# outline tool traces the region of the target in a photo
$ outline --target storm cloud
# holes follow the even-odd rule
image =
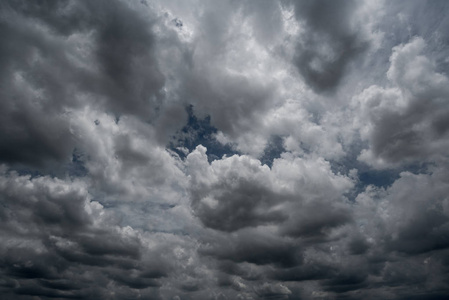
[[[0,237],[0,299],[222,299],[445,299],[449,297],[449,73],[449,4],[445,1],[254,1],[189,1],[167,0],[33,1],[10,0],[0,3]]]

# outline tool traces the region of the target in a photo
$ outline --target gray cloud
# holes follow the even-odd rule
[[[350,1],[190,1],[170,0],[138,1],[6,1],[0,5],[0,192],[0,299],[221,299],[444,299],[448,298],[449,250],[448,116],[447,4],[441,1],[360,2]]]
[[[152,33],[151,22],[129,5],[117,1],[109,2],[76,2],[66,1],[55,3],[48,1],[39,4],[22,1],[12,1],[3,4],[1,22],[3,35],[9,42],[2,45],[1,53],[2,119],[2,138],[1,157],[3,162],[20,163],[41,167],[49,161],[63,162],[69,159],[75,143],[67,121],[67,110],[84,105],[104,107],[108,111],[117,115],[126,114],[134,114],[146,119],[154,118],[153,111],[159,107],[164,80],[154,56],[155,35]],[[44,119],[39,117],[45,114],[49,116]]]
[[[261,166],[259,161],[252,160],[248,157],[240,157],[234,156],[219,162],[213,162],[211,166],[207,163],[206,150],[203,146],[198,148],[188,156],[187,160],[193,176],[192,187],[192,208],[205,225],[212,228],[225,231],[234,231],[243,228],[284,221],[287,217],[280,211],[269,211],[277,203],[279,195],[271,191],[266,185],[268,181],[268,169]],[[218,176],[226,176],[224,178],[208,176],[208,173],[218,173]],[[249,174],[254,172],[255,176]]]
[[[13,173],[2,173],[1,181],[2,225],[2,238],[5,242],[0,249],[2,256],[2,275],[13,279],[11,292],[18,295],[26,295],[69,298],[83,298],[90,299],[89,291],[90,287],[88,273],[92,271],[98,283],[96,289],[103,294],[107,281],[101,282],[101,272],[119,284],[135,289],[159,286],[158,278],[165,276],[170,269],[170,263],[161,258],[157,261],[143,250],[141,240],[135,235],[129,235],[125,232],[113,227],[113,219],[102,219],[103,207],[97,202],[91,202],[84,184],[80,182],[67,182],[47,177],[31,179],[27,176],[21,176]]]
[[[399,163],[421,160],[437,160],[444,156],[444,149],[447,143],[447,125],[445,121],[448,111],[443,99],[447,97],[449,91],[447,87],[448,77],[435,71],[435,63],[422,54],[426,44],[422,38],[414,38],[408,44],[396,46],[390,59],[391,64],[387,74],[388,78],[395,84],[395,88],[386,89],[376,86],[371,86],[355,99],[361,99],[362,116],[367,117],[371,125],[362,125],[362,136],[369,141],[371,148],[362,153],[361,159],[371,163],[382,165],[381,161],[376,162],[376,158],[390,162]]]
[[[303,207],[298,207],[298,213],[294,215],[294,219],[289,220],[284,228],[281,229],[282,233],[290,236],[315,237],[325,236],[328,231],[335,227],[341,226],[351,221],[351,213],[348,207],[341,205],[333,205],[329,203],[319,203],[317,200],[317,203],[312,203]]]
[[[358,3],[354,1],[335,2],[325,1],[294,1],[295,16],[302,26],[304,26],[304,34],[301,36],[297,46],[294,62],[305,81],[309,85],[318,92],[323,92],[335,89],[343,78],[350,64],[355,58],[366,50],[369,44],[360,29],[355,23],[359,22],[356,15]]]
[[[260,233],[256,231],[245,231],[234,238],[230,237],[231,243],[224,239],[211,248],[205,248],[200,251],[206,255],[211,255],[223,260],[228,260],[236,262],[247,262],[259,265],[274,264],[281,267],[291,267],[301,263],[302,259],[301,254],[299,250],[299,246],[287,240],[283,240],[269,235]]]

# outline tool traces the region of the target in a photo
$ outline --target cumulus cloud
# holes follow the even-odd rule
[[[401,173],[401,176],[391,187],[384,191],[375,191],[373,196],[366,192],[358,196],[361,207],[365,208],[376,196],[376,194],[382,194],[382,202],[378,205],[382,211],[379,215],[381,221],[384,222],[384,228],[387,232],[386,236],[389,237],[384,241],[386,247],[410,254],[420,253],[429,251],[440,248],[446,248],[447,206],[447,198],[445,194],[447,189],[447,181],[444,179],[447,173],[446,168],[438,168],[433,170],[432,174],[414,174],[407,172]]]
[[[358,2],[354,1],[158,1],[5,1],[0,4],[0,203],[0,299],[162,299],[446,299],[448,295],[449,254],[448,109],[448,3],[441,1]]]
[[[191,177],[191,190],[192,208],[205,225],[212,228],[225,231],[233,231],[243,228],[264,225],[286,223],[285,233],[294,235],[309,234],[314,235],[327,227],[331,228],[346,223],[350,218],[343,200],[343,194],[352,187],[353,183],[349,178],[333,174],[328,163],[322,160],[307,160],[286,156],[275,160],[271,169],[266,165],[261,165],[260,161],[246,156],[233,156],[208,163],[205,148],[199,145],[186,159],[189,173]],[[327,215],[317,216],[315,212],[325,208],[333,207]]]
[[[136,288],[142,288],[159,286],[157,279],[165,275],[169,269],[169,262],[156,261],[146,255],[141,240],[132,228],[119,226],[113,215],[105,211],[103,206],[96,201],[92,201],[85,184],[79,181],[65,181],[48,177],[30,178],[30,176],[21,176],[12,171],[7,171],[3,165],[0,184],[2,197],[2,278],[10,278],[13,290],[2,290],[7,294],[14,293],[20,295],[36,295],[44,297],[59,297],[63,298],[84,297],[88,298],[106,294],[106,285],[109,278],[114,280],[118,287],[122,286]],[[88,285],[92,275],[98,283],[95,287]]]
[[[23,1],[8,1],[2,5],[2,31],[9,42],[2,45],[2,97],[10,101],[2,101],[2,141],[1,157],[3,162],[16,163],[40,167],[48,161],[64,162],[70,159],[72,148],[76,145],[69,128],[67,110],[86,105],[97,107],[118,117],[124,114],[132,114],[147,120],[154,117],[155,110],[161,109],[161,102],[165,78],[159,69],[155,54],[156,35],[152,27],[154,16],[150,13],[144,15],[131,3],[123,3],[118,1],[93,3],[66,1],[55,3],[48,2],[30,4]],[[44,119],[38,117],[44,114],[48,116]]]
[[[370,86],[354,99],[361,107],[360,121],[362,138],[369,141],[370,148],[362,152],[361,159],[374,164],[381,165],[385,161],[393,163],[400,163],[419,160],[424,161],[432,161],[442,159],[445,155],[445,150],[447,146],[447,117],[448,113],[445,101],[448,95],[448,78],[443,74],[436,72],[435,63],[422,54],[426,44],[422,38],[414,38],[407,44],[394,47],[390,60],[390,67],[386,75],[393,85],[390,89],[377,86]]]

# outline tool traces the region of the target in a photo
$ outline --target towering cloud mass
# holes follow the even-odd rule
[[[42,1],[8,0],[0,2],[0,235],[0,299],[42,299],[449,299],[449,44],[449,1],[269,1],[87,0]]]

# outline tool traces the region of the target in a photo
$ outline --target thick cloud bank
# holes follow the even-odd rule
[[[81,0],[45,1],[8,0],[0,2],[0,235],[0,298],[25,300],[46,299],[158,299],[163,300],[288,299],[449,299],[449,286],[449,3],[445,1],[353,1],[289,0],[281,1]]]

